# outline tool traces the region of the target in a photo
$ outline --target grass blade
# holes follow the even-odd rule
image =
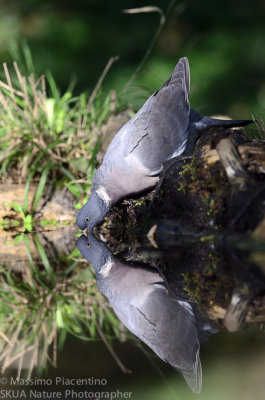
[[[35,173],[35,171],[31,171],[31,172],[26,181],[24,190],[24,194],[23,209],[24,214],[26,214],[28,209],[28,194],[31,180],[33,177]]]
[[[45,268],[47,273],[53,282],[54,282],[54,272],[50,264],[45,251],[39,240],[39,239],[35,233],[34,235],[33,235],[36,246],[40,256],[43,264]]]
[[[41,176],[39,183],[34,200],[32,208],[32,213],[33,215],[41,198],[44,190],[47,177],[51,167],[49,163],[45,166],[45,167]]]
[[[71,180],[76,180],[75,176],[68,170],[65,168],[61,166],[60,168],[61,172]],[[77,186],[77,187],[80,193],[80,195],[84,194],[84,193],[83,189],[81,185],[77,183],[74,184]]]
[[[35,69],[34,66],[30,49],[26,41],[24,40],[22,43],[22,51],[24,56],[27,72],[29,74],[33,74],[35,73]]]
[[[35,275],[34,277],[39,284],[45,289],[48,290],[48,287],[47,287],[39,276],[40,274],[38,269],[35,265],[32,258],[30,247],[30,240],[29,235],[24,235],[24,241],[26,249],[27,256],[29,261],[29,264],[31,268]]]
[[[53,98],[57,100],[60,98],[60,94],[54,79],[50,71],[47,71],[46,76],[50,89],[51,93]]]

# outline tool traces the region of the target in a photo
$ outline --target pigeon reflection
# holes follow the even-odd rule
[[[135,335],[154,351],[159,357],[181,372],[190,388],[196,393],[201,392],[202,380],[202,372],[199,354],[200,346],[200,341],[204,340],[211,334],[215,332],[211,327],[198,320],[198,316],[192,304],[186,301],[182,301],[168,295],[163,279],[155,269],[144,265],[135,265],[120,261],[117,257],[113,256],[105,244],[91,235],[87,238],[83,234],[78,241],[78,247],[83,257],[92,263],[95,269],[98,287],[101,293],[107,297],[114,311],[123,324]]]

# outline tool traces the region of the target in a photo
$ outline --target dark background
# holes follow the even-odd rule
[[[76,79],[75,93],[91,92],[110,57],[119,55],[119,60],[112,66],[103,84],[103,93],[113,89],[120,93],[143,58],[159,25],[159,13],[127,15],[122,13],[123,9],[149,5],[158,6],[166,13],[171,3],[166,23],[142,71],[126,93],[126,99],[135,105],[140,105],[148,94],[157,89],[170,75],[174,66],[180,57],[188,56],[191,68],[191,105],[206,114],[224,113],[234,118],[250,118],[252,114],[264,114],[265,94],[265,48],[264,44],[265,30],[264,16],[265,0],[219,0],[190,0],[175,2],[152,0],[118,0],[114,1],[84,0],[0,0],[0,63],[7,61],[11,71],[12,59],[17,59],[22,69],[19,53],[21,42],[26,41],[32,53],[36,74],[40,75],[50,69],[63,93],[72,78]],[[264,329],[251,335],[246,331],[236,334],[215,335],[203,346],[201,353],[204,376],[204,389],[200,399],[264,399],[264,364]],[[50,368],[48,373],[67,376],[90,377],[106,368],[103,372],[118,389],[128,390],[133,389],[137,400],[145,398],[166,399],[164,380],[134,347],[126,352],[123,347],[117,351],[127,366],[133,370],[133,375],[124,377],[119,371],[105,348],[94,347],[94,343],[85,344],[70,339],[59,357],[58,369],[54,370]],[[194,398],[183,379],[160,362],[161,369],[165,368],[173,385],[177,383],[179,398],[184,399]]]
[[[104,82],[103,91],[113,89],[120,92],[142,59],[158,28],[160,17],[158,13],[126,14],[122,13],[123,9],[150,5],[159,7],[166,13],[168,9],[167,21],[146,64],[144,70],[132,84],[126,98],[138,107],[149,94],[160,86],[163,81],[167,79],[179,58],[186,55],[189,59],[191,68],[191,105],[208,114],[224,113],[236,118],[249,118],[253,114],[260,114],[264,113],[265,83],[264,77],[265,61],[265,48],[264,44],[265,30],[264,18],[265,4],[263,0],[233,0],[211,0],[174,2],[158,0],[117,0],[113,1],[83,0],[1,0],[0,11],[0,62],[7,61],[11,65],[12,57],[8,51],[18,43],[26,39],[31,51],[37,75],[49,70],[53,73],[58,86],[65,91],[72,77],[76,79],[75,90],[77,94],[84,91],[91,92],[110,57],[119,55],[119,60],[113,65]]]

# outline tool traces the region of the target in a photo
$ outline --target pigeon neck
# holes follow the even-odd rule
[[[97,191],[94,191],[91,197],[93,201],[97,204],[97,208],[96,209],[98,210],[99,214],[97,217],[97,219],[96,224],[104,219],[106,215],[110,209],[110,205],[108,201],[102,197],[101,197]]]
[[[107,246],[106,247],[105,243],[97,239],[92,235],[88,235],[87,241],[90,245],[89,250],[86,256],[85,256],[93,265],[95,271],[97,275],[102,273],[100,272],[105,270],[104,269],[106,265],[110,261],[111,257],[111,253]]]

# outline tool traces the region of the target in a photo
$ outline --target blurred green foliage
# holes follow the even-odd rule
[[[168,78],[177,60],[182,56],[188,56],[191,64],[191,105],[207,114],[224,113],[236,118],[249,118],[253,113],[258,114],[264,112],[265,96],[265,48],[264,43],[265,31],[264,16],[265,6],[262,0],[247,1],[211,0],[194,1],[193,0],[175,1],[167,18],[166,24],[142,72],[134,82],[129,94],[133,92],[134,105],[138,108],[149,93],[140,89],[144,87],[152,91],[156,90],[164,80]],[[123,9],[149,5],[158,6],[166,13],[170,0],[143,0],[118,0],[114,2],[93,0],[14,0],[10,1],[2,0],[0,7],[0,62],[9,61],[13,58],[7,51],[17,41],[23,39],[27,41],[32,52],[37,75],[50,70],[59,86],[65,90],[72,76],[77,79],[76,92],[92,91],[100,74],[111,56],[119,55],[121,59],[113,65],[104,82],[104,90],[115,89],[120,92],[144,55],[159,25],[159,16],[155,13],[135,14],[131,15],[122,13]]]
[[[30,268],[18,269],[16,264],[8,268],[0,264],[0,328],[1,370],[3,374],[6,368],[17,366],[17,375],[19,377],[22,369],[29,379],[35,366],[37,366],[40,373],[49,362],[56,367],[57,350],[62,348],[68,334],[86,341],[96,340],[100,337],[112,352],[112,341],[115,337],[121,341],[129,337],[117,318],[109,304],[98,291],[93,268],[81,259],[79,249],[74,249],[70,254],[62,259],[51,259],[46,251],[40,236],[36,233],[29,235],[23,233],[16,236],[12,242],[6,242],[5,246],[15,246],[22,242],[25,246]],[[32,245],[36,246],[41,262],[37,262],[32,252]],[[67,268],[60,269],[60,262]],[[31,362],[26,361],[28,356]]]

